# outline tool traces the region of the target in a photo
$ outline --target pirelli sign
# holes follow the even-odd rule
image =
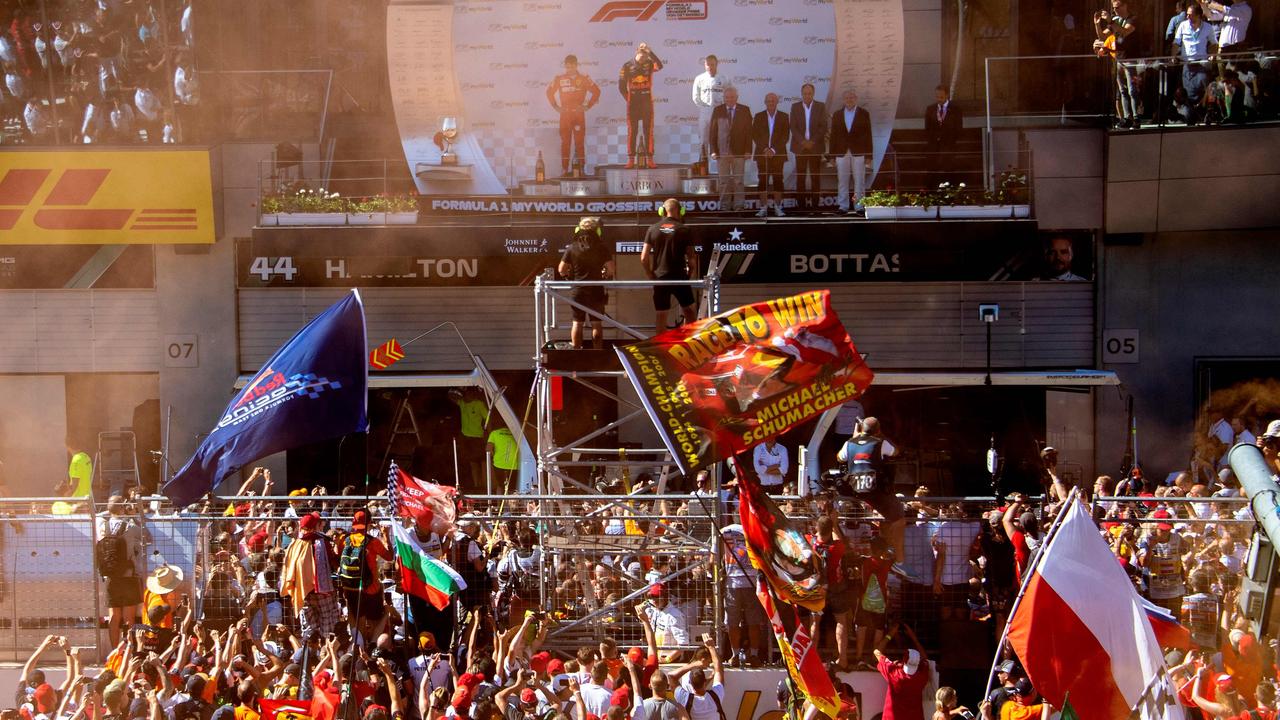
[[[63,244],[188,244],[213,243],[215,239],[209,152],[204,150],[140,151],[21,151],[0,153],[0,244],[44,245]]]

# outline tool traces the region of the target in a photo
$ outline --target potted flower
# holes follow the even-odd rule
[[[388,224],[416,224],[418,216],[418,201],[416,196],[404,194],[397,194],[387,198],[386,216]]]
[[[346,221],[346,202],[336,193],[331,193],[322,188],[315,190],[303,187],[289,192],[270,195],[262,199],[261,206],[264,225],[344,225]]]
[[[1009,188],[991,192],[978,189],[969,189],[964,182],[954,186],[945,182],[938,186],[938,194],[940,199],[939,216],[945,219],[981,219],[1029,217],[1029,205],[1011,203],[1007,200],[1013,197],[1015,179],[1011,179]],[[1022,181],[1025,189],[1025,174]]]
[[[417,219],[417,198],[405,195],[379,195],[357,200],[348,200],[346,208],[347,224],[356,225],[415,224]]]
[[[886,191],[876,191],[869,193],[861,199],[868,219],[931,219],[936,217],[936,210],[929,195],[910,193],[898,193],[891,189]]]

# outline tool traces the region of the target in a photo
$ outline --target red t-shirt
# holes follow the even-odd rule
[[[878,670],[888,683],[881,720],[924,720],[923,705],[923,693],[928,684],[930,677],[929,669],[923,658],[917,671],[912,675],[907,675],[901,663],[892,661],[887,657],[881,656],[877,665]]]
[[[1021,583],[1023,571],[1030,555],[1030,550],[1027,544],[1025,534],[1020,530],[1015,530],[1010,539],[1012,545],[1014,550],[1015,568],[1015,577],[1018,583]]]
[[[817,544],[819,550],[826,559],[827,578],[829,586],[839,584],[843,579],[842,564],[846,546],[843,541],[829,542],[822,541]]]

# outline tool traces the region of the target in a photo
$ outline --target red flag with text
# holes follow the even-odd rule
[[[837,718],[841,702],[830,676],[823,665],[806,625],[797,618],[795,634],[792,639],[788,639],[785,628],[764,577],[757,580],[757,594],[774,634],[788,671],[797,688],[806,696],[815,707],[829,718]]]
[[[794,526],[754,480],[742,478],[740,472],[740,518],[748,553],[752,563],[782,601],[818,612],[824,609],[827,585],[823,561],[800,528]]]
[[[275,700],[262,698],[258,700],[261,713],[262,720],[311,720],[311,710],[312,702],[286,699],[279,699]]]
[[[874,378],[831,306],[829,290],[818,290],[747,305],[667,331],[645,341],[616,348],[624,368],[682,473],[688,474],[788,431],[857,396],[867,388]]]

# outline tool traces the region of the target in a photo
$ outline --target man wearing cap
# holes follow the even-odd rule
[[[340,564],[338,573],[339,585],[345,584],[343,591],[348,613],[347,618],[349,628],[352,632],[359,631],[366,641],[370,641],[381,633],[386,619],[381,584],[378,580],[378,560],[390,562],[392,558],[384,543],[369,532],[370,517],[367,510],[361,509],[354,513],[350,532],[344,541],[342,555],[343,559],[353,557],[362,560],[360,570],[348,568]],[[358,577],[349,577],[352,572],[360,573]]]
[[[658,645],[663,647],[676,646],[685,646],[690,644],[690,633],[689,622],[680,609],[671,603],[667,591],[662,583],[655,583],[649,589],[649,600],[641,606],[652,624]],[[663,662],[671,663],[681,661],[683,654],[682,650],[674,649],[659,659]]]
[[[281,593],[289,598],[298,617],[303,641],[310,640],[313,635],[324,636],[332,632],[341,618],[332,577],[337,558],[328,537],[319,531],[321,519],[318,513],[312,512],[299,519],[299,538],[288,547],[283,565]]]
[[[186,594],[174,592],[182,586],[184,577],[181,568],[175,565],[167,564],[156,568],[148,578],[144,589],[143,606],[143,611],[149,619],[152,607],[159,605],[168,608],[168,612],[159,626],[168,629],[172,629],[174,615],[180,602]]]
[[[873,650],[877,663],[876,668],[888,684],[884,701],[882,720],[923,720],[922,695],[930,680],[931,671],[927,664],[922,668],[922,655],[919,650],[909,649],[901,660],[892,660],[878,649]]]
[[[1139,551],[1137,557],[1138,565],[1145,570],[1148,578],[1148,597],[1152,602],[1173,612],[1175,617],[1180,616],[1182,599],[1186,592],[1184,577],[1183,556],[1187,554],[1188,549],[1185,542],[1179,534],[1173,532],[1172,517],[1168,510],[1158,509],[1151,513],[1149,519],[1155,521],[1155,529],[1149,532],[1138,544]]]
[[[1016,661],[1010,659],[1002,662],[997,668],[997,679],[1000,684],[989,693],[984,704],[990,706],[992,716],[999,717],[1004,704],[1014,699],[1017,684],[1021,671]]]
[[[1271,472],[1273,481],[1280,481],[1280,420],[1273,420],[1268,425],[1263,434],[1257,438],[1257,445],[1261,450]]]

